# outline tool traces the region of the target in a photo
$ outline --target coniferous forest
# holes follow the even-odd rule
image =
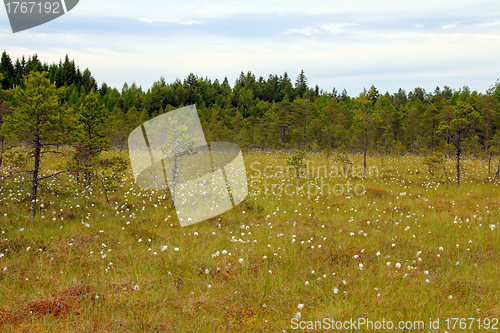
[[[103,108],[102,122],[109,144],[125,149],[130,131],[147,120],[161,114],[186,105],[196,104],[207,141],[229,141],[237,143],[243,148],[274,148],[283,149],[296,148],[309,151],[335,149],[345,145],[350,151],[367,151],[371,153],[400,153],[410,152],[420,154],[440,152],[451,157],[456,155],[458,143],[461,153],[492,159],[500,150],[500,82],[496,82],[485,92],[471,91],[466,85],[458,90],[447,86],[435,88],[432,93],[418,87],[408,92],[400,88],[396,93],[381,92],[373,85],[358,95],[351,98],[346,90],[326,92],[316,87],[310,87],[305,73],[301,71],[295,79],[286,72],[282,75],[270,74],[267,78],[257,77],[250,72],[240,74],[233,86],[225,79],[221,82],[217,79],[203,78],[190,73],[187,78],[169,83],[162,77],[147,90],[134,84],[124,83],[121,91],[104,83],[99,85],[89,69],[81,70],[68,56],[57,64],[44,63],[35,55],[14,60],[4,51],[1,58],[0,71],[3,77],[1,84],[3,91],[1,98],[3,119],[14,111],[16,102],[9,91],[17,86],[23,87],[25,77],[31,72],[47,72],[46,76],[58,89],[63,88],[57,104],[69,111],[69,119],[76,120],[86,98],[91,94]]]

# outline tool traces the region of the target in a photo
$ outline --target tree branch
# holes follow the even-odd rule
[[[71,171],[71,169],[66,169],[68,170],[61,171],[55,174],[54,174],[47,176],[39,178],[38,177],[38,181],[53,177],[63,173]]]
[[[39,185],[38,188],[52,192],[56,194],[64,195],[63,194],[65,193],[61,192],[48,188],[44,187]]]

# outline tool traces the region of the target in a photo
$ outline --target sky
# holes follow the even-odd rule
[[[326,92],[347,90],[349,96],[357,96],[364,88],[369,89],[373,84],[382,93],[394,93],[401,87],[408,92],[419,86],[430,92],[445,85],[457,90],[466,86],[483,93],[500,78],[500,0],[463,1],[459,0],[401,0],[397,1],[375,0],[328,1],[260,0],[255,1],[225,0],[148,0],[142,1],[120,0],[80,0],[77,6],[66,15],[40,26],[13,35],[5,9],[0,7],[0,52],[4,50],[14,59],[36,53],[42,62],[55,63],[68,55],[82,69],[89,68],[97,81],[121,89],[124,83],[135,83],[146,90],[162,77],[168,82],[186,78],[191,71],[200,77],[222,81],[226,76],[232,86],[241,72],[251,71],[257,78],[287,72],[294,83],[298,74],[303,69],[311,87],[317,85]]]

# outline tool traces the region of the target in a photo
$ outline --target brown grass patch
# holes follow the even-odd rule
[[[55,295],[41,299],[31,301],[26,303],[19,309],[0,309],[0,325],[18,325],[26,321],[27,317],[32,315],[39,316],[43,316],[64,317],[73,314],[79,315],[81,310],[81,304],[84,297],[89,297],[93,304],[95,297],[95,293],[92,287],[85,285],[78,285],[66,289]]]
[[[78,214],[77,209],[79,208],[65,208],[61,210],[63,211],[59,211],[55,214],[57,219],[59,220],[61,217],[65,220],[73,220],[78,218]]]
[[[378,197],[376,198],[387,197],[392,196],[392,195],[389,191],[382,189],[367,187],[365,190],[365,195],[372,197]]]
[[[353,255],[359,255],[365,257],[365,256],[361,254],[362,246],[347,246],[341,248],[335,247],[326,249],[324,253],[320,254],[320,258],[324,261],[329,262],[336,264],[346,264],[346,265],[350,264],[355,260]]]

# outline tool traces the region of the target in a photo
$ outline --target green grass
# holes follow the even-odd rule
[[[500,255],[499,216],[500,198],[498,185],[487,181],[487,165],[483,160],[465,159],[463,182],[459,190],[440,173],[432,178],[418,156],[369,157],[367,165],[373,169],[366,180],[361,179],[362,155],[350,155],[356,170],[346,178],[335,172],[340,165],[320,155],[308,154],[309,165],[298,184],[305,190],[297,191],[293,172],[286,169],[287,154],[276,152],[250,152],[244,156],[251,193],[239,206],[215,218],[182,228],[164,193],[142,190],[134,185],[129,172],[119,191],[111,194],[111,206],[98,189],[77,195],[57,195],[41,190],[41,209],[34,219],[29,219],[29,184],[4,182],[0,195],[0,289],[0,325],[3,332],[280,332],[291,332],[291,321],[299,310],[303,321],[322,321],[324,317],[343,321],[363,317],[376,321],[425,321],[426,329],[410,331],[429,332],[428,320],[441,318],[440,333],[445,331],[445,317],[500,319],[499,269]],[[52,160],[44,166],[51,169],[61,161]],[[454,174],[451,159],[447,165],[449,176]],[[339,191],[327,194],[328,186]],[[312,185],[323,186],[323,194]],[[52,184],[69,182],[62,178]],[[289,191],[279,190],[279,184]]]

